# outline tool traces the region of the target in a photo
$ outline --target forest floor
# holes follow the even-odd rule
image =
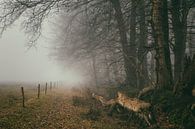
[[[36,96],[36,89],[28,89],[26,93],[25,91],[26,99],[25,103],[26,107],[22,109],[22,99],[20,91],[20,87],[13,87],[5,88],[0,87],[0,129],[125,129],[130,127],[122,126],[110,117],[105,116],[100,119],[96,120],[91,120],[82,116],[88,112],[88,108],[84,106],[74,106],[72,102],[72,94],[70,90],[64,89],[54,89],[48,92],[46,96],[42,90],[39,100]]]
[[[128,115],[128,112],[119,113],[115,113],[109,116],[109,109],[105,109],[105,108],[98,104],[94,104],[95,100],[89,99],[81,94],[87,95],[88,90],[84,91],[77,89],[58,88],[54,88],[51,90],[48,88],[46,96],[43,88],[41,88],[41,92],[39,100],[37,97],[37,87],[33,86],[28,86],[24,87],[25,101],[25,108],[22,107],[22,103],[21,86],[0,86],[0,129],[147,129],[185,129],[183,128],[179,128],[170,123],[169,119],[167,115],[161,111],[157,113],[158,117],[156,118],[158,126],[154,127],[148,127],[144,125],[144,121],[138,118],[133,115]],[[179,118],[181,116],[178,113],[173,115],[174,116],[174,120]],[[187,120],[188,116],[186,116],[185,120]],[[188,129],[192,129],[193,125],[192,126]],[[99,92],[103,94],[103,91]]]

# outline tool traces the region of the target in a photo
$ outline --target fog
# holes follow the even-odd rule
[[[64,76],[65,76],[67,71],[54,61],[49,58],[49,47],[51,42],[49,42],[50,39],[48,38],[50,34],[49,29],[50,28],[46,28],[42,37],[37,41],[37,45],[35,49],[33,47],[29,49],[25,46],[28,42],[27,37],[21,29],[19,23],[17,23],[7,30],[5,32],[1,38],[0,39],[0,82],[21,82],[19,81],[28,82],[46,81],[65,80]],[[68,71],[69,73],[72,71]]]

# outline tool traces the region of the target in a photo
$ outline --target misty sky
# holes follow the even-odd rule
[[[44,37],[41,38],[38,42],[37,49],[33,48],[27,51],[27,47],[25,47],[26,42],[28,41],[23,31],[22,31],[20,26],[16,22],[16,24],[7,30],[0,39],[0,82],[5,81],[40,81],[59,80],[63,78],[62,71],[58,65],[48,57],[49,47],[48,39]],[[49,33],[47,29],[46,28],[44,36],[45,35],[49,35]]]

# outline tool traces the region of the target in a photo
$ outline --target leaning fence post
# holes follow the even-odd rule
[[[23,109],[25,106],[25,100],[24,93],[24,89],[25,88],[21,87],[22,97],[22,103]]]
[[[47,92],[47,83],[46,81],[45,92],[45,96]]]
[[[40,84],[38,84],[38,99],[40,96]]]

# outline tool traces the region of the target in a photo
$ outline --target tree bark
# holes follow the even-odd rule
[[[110,84],[111,84],[111,70],[109,65],[109,61],[107,55],[104,55],[105,59],[106,70],[105,71],[105,78],[107,79],[107,83]]]
[[[92,55],[92,66],[94,78],[95,86],[98,86],[98,80],[97,75],[96,62],[96,58],[93,52]]]
[[[175,41],[174,54],[174,81],[176,82],[181,81],[183,77],[182,76],[184,69],[184,61],[186,45],[186,41],[187,25],[187,17],[189,9],[187,8],[187,4],[185,0],[173,0],[171,1],[172,7],[171,13],[172,15],[172,20],[174,36]]]
[[[137,2],[136,0],[132,0],[131,5],[130,23],[130,39],[129,54],[131,63],[130,67],[129,65],[131,72],[130,70],[131,74],[131,82],[137,85],[136,86],[136,87],[140,87],[140,83],[139,76],[140,75],[139,68],[139,64],[138,66],[139,61],[137,60],[139,60],[137,54],[136,56],[137,51],[136,36],[136,14]]]
[[[173,82],[172,70],[172,66],[170,57],[170,53],[169,40],[169,30],[168,15],[168,5],[167,0],[161,0],[163,1],[162,4],[163,4],[162,7],[163,7],[161,13],[163,19],[162,24],[162,28],[164,39],[164,51],[166,55],[165,56],[165,60],[166,64],[170,79],[169,82],[171,86]]]
[[[140,84],[140,88],[143,88],[146,83],[147,85],[148,80],[147,63],[147,56],[142,54],[144,54],[144,46],[148,45],[147,44],[147,32],[145,20],[145,2],[144,0],[140,0],[139,5],[140,20],[139,25],[140,23],[140,39],[138,48],[138,52],[139,68],[140,70],[138,80],[139,78],[140,83],[138,84]]]
[[[153,0],[152,3],[152,19],[155,42],[156,57],[156,64],[157,84],[158,88],[169,88],[170,82],[170,75],[166,61],[167,55],[165,52],[165,47],[164,45],[166,41],[164,38],[163,24],[163,20],[164,20],[162,16],[163,1],[161,0]]]
[[[128,51],[129,47],[127,37],[127,32],[126,27],[123,16],[120,3],[119,0],[110,0],[110,1],[112,4],[115,11],[115,17],[117,21],[118,25],[119,32],[120,38],[120,42],[122,46],[124,61],[124,65],[126,76],[126,80],[129,85],[132,82],[130,81],[134,81],[135,76],[132,76],[132,70],[130,66],[132,65],[132,61],[131,63],[129,59],[130,58],[129,53],[129,49]]]

